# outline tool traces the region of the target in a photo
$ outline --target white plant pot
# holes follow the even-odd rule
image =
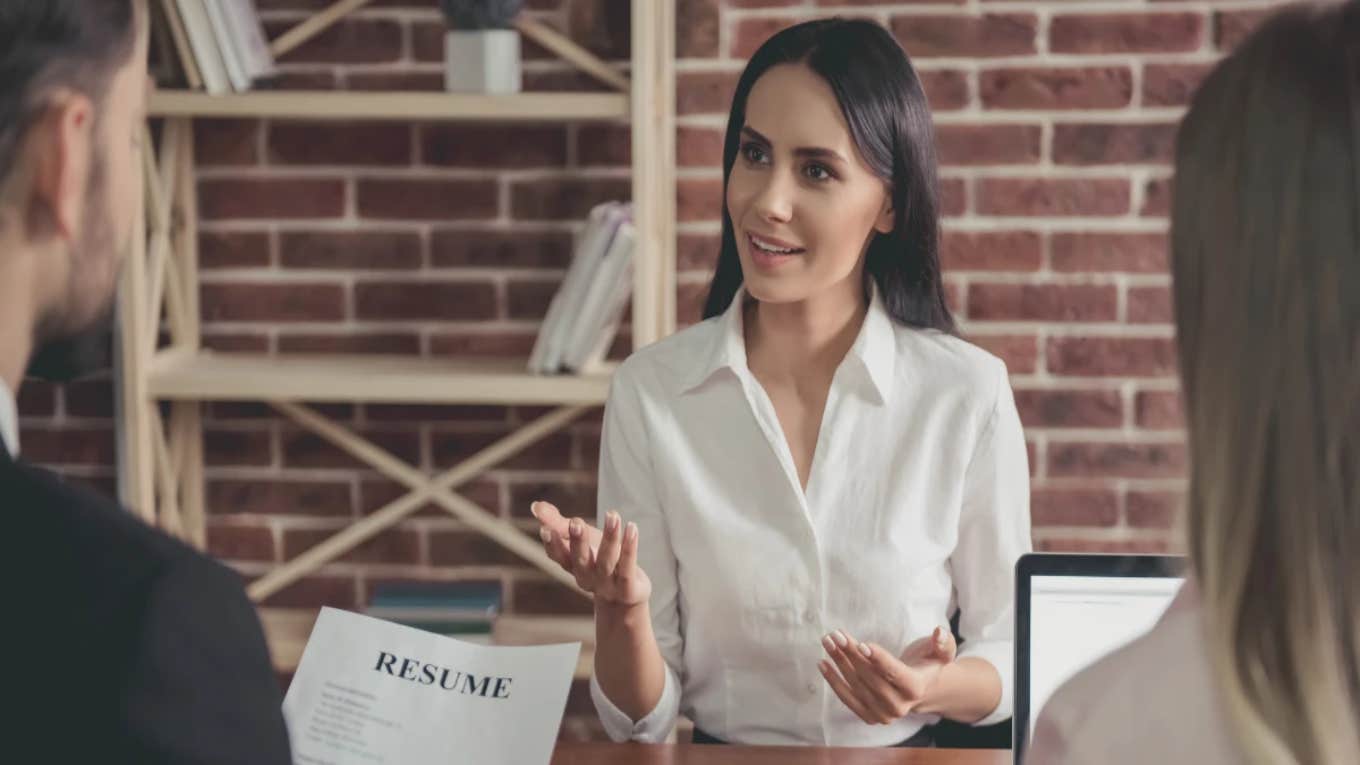
[[[511,29],[494,29],[490,30],[447,31],[445,44],[446,90],[452,92],[505,94],[521,92],[521,48],[519,31]]]

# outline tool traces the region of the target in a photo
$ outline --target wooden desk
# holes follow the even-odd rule
[[[559,743],[551,765],[1011,765],[1011,752],[1005,750],[881,749],[787,747],[748,747],[713,745],[657,745],[590,743]]]

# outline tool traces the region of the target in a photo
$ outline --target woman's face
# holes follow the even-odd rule
[[[759,301],[781,303],[804,301],[844,286],[858,289],[864,254],[875,232],[890,232],[894,222],[886,183],[871,172],[858,153],[834,93],[822,78],[802,64],[784,64],[771,68],[757,80],[748,97],[740,147],[727,183],[726,204],[731,219],[747,291]]]

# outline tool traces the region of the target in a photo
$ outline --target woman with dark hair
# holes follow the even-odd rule
[[[1053,696],[1039,718],[1027,763],[1254,763],[1335,765],[1360,763],[1360,1],[1291,6],[1269,19],[1210,74],[1198,91],[1178,132],[1171,244],[1174,300],[1191,469],[1186,517],[1192,574],[1156,628],[1072,679]]]
[[[695,741],[757,744],[930,745],[928,725],[942,718],[985,724],[1009,717],[1013,563],[1029,546],[1027,453],[1003,363],[955,337],[939,274],[936,175],[930,115],[919,80],[896,40],[874,23],[834,19],[801,24],[774,35],[752,58],[737,85],[724,145],[725,201],[721,250],[703,322],[634,354],[618,369],[606,409],[600,461],[599,530],[542,502],[533,505],[548,553],[595,596],[597,639],[593,696],[610,737],[648,741],[665,739],[681,712],[695,721]],[[962,642],[957,648],[947,620],[958,610]]]

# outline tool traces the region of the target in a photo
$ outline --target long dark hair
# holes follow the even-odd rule
[[[889,234],[877,234],[868,247],[864,271],[866,282],[874,280],[889,314],[902,324],[954,333],[954,321],[946,304],[940,272],[936,161],[932,123],[924,90],[907,55],[887,31],[873,22],[834,18],[807,22],[784,29],[765,42],[750,59],[736,86],[726,132],[723,157],[724,190],[738,155],[748,96],[756,81],[775,65],[801,62],[829,83],[847,121],[853,141],[870,169],[890,185],[896,225]],[[704,309],[705,319],[726,311],[743,281],[732,222],[725,202],[723,206],[721,250]]]
[[[1190,449],[1187,518],[1189,547],[1204,605],[1203,649],[1209,658],[1233,738],[1251,761],[1278,763],[1360,763],[1360,381],[1360,48],[1360,2],[1292,6],[1272,17],[1204,80],[1179,130],[1171,234],[1172,269],[1181,379]]]

